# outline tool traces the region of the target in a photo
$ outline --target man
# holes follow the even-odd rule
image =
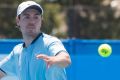
[[[64,68],[68,66],[71,62],[70,57],[60,40],[56,38],[41,32],[41,26],[43,17],[43,10],[41,6],[35,2],[33,1],[24,1],[26,2],[22,2],[18,7],[17,12],[16,22],[18,27],[22,34],[24,43],[16,45],[9,55],[4,59],[0,62],[0,69],[1,69],[0,73],[0,77],[2,77],[6,75],[10,75],[14,74],[14,75],[18,76],[19,80],[66,80],[66,74]]]

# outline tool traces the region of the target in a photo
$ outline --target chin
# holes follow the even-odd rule
[[[27,35],[32,36],[34,37],[35,35],[35,37],[39,34],[37,33],[30,33]]]

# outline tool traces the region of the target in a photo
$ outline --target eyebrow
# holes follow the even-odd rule
[[[30,14],[24,13],[21,15],[30,16],[28,15]],[[40,15],[40,13],[35,13],[35,15]]]

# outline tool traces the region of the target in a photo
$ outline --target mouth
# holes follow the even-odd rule
[[[25,27],[28,29],[34,29],[36,27],[34,25],[32,26]]]

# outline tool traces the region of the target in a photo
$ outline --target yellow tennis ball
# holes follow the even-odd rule
[[[105,57],[109,57],[111,55],[112,51],[112,49],[110,45],[108,44],[101,44],[98,48],[98,52],[100,56]]]

